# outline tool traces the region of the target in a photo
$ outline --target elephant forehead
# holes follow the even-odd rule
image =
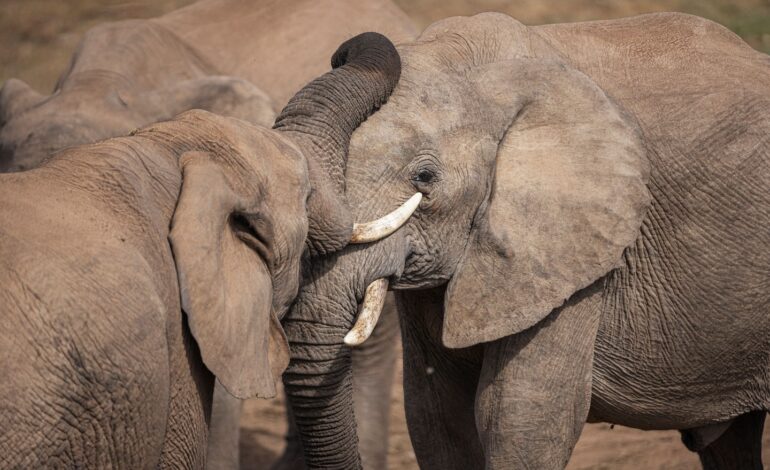
[[[447,74],[446,76],[430,78],[422,77],[420,81],[407,79],[401,83],[392,97],[382,108],[359,127],[352,137],[350,148],[350,157],[354,160],[357,153],[386,153],[416,150],[412,147],[435,147],[438,139],[458,128],[477,124],[478,94],[470,84],[466,82],[457,74]]]
[[[284,197],[288,196],[288,187],[303,201],[310,187],[308,173],[305,159],[302,153],[296,145],[283,135],[274,130],[254,125],[238,120],[226,120],[226,126],[222,130],[222,134],[228,137],[235,152],[236,161],[231,162],[236,172],[247,179],[254,178],[252,171],[257,172],[256,178],[271,187],[280,188],[280,194]],[[268,196],[272,194],[268,190]]]
[[[406,110],[412,109],[416,110],[428,108],[448,112],[452,112],[458,110],[472,102],[473,98],[478,96],[473,83],[468,79],[466,70],[450,70],[435,66],[432,61],[423,61],[413,57],[411,61],[404,60],[401,78],[397,87],[390,101],[398,103],[401,109]]]

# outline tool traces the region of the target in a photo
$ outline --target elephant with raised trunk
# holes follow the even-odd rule
[[[300,278],[300,260],[309,245],[315,253],[346,243],[350,215],[333,189],[332,178],[325,170],[330,159],[344,159],[352,131],[388,98],[400,75],[399,56],[390,41],[377,33],[364,33],[344,43],[332,59],[335,69],[311,82],[290,101],[282,114],[285,125],[271,129],[197,110],[114,139],[64,150],[33,170],[0,176],[0,369],[5,378],[0,385],[0,467],[133,468],[203,468],[214,379],[237,398],[270,397],[275,394],[275,381],[288,363],[287,342],[279,322],[294,299]]]
[[[765,412],[770,404],[770,189],[770,60],[718,24],[683,14],[655,14],[614,21],[528,27],[500,13],[447,19],[428,27],[414,43],[401,45],[402,79],[387,104],[354,133],[344,171],[345,194],[355,225],[349,246],[304,265],[305,279],[284,324],[293,354],[284,379],[311,467],[359,468],[350,387],[350,345],[362,343],[376,319],[384,290],[397,290],[404,347],[404,380],[407,423],[421,468],[564,468],[587,418],[644,429],[679,429],[688,448],[698,452],[705,468],[761,468],[760,443]]]

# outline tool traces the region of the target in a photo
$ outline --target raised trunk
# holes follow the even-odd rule
[[[353,269],[327,276],[323,273],[333,267],[339,255],[335,253],[347,245],[351,237],[353,221],[344,197],[344,175],[350,136],[365,119],[385,102],[400,77],[400,59],[394,46],[385,37],[375,33],[365,33],[343,43],[331,59],[334,70],[313,81],[292,98],[276,120],[275,129],[290,133],[307,157],[313,191],[308,201],[308,248],[311,256],[331,255],[318,261],[306,274],[298,298],[283,323],[291,348],[291,363],[283,377],[286,391],[302,441],[307,466],[311,468],[360,468],[352,395],[351,353],[342,340],[352,324],[357,304],[366,286],[348,279]],[[335,298],[318,296],[323,292],[333,293]]]
[[[311,255],[324,255],[341,249],[349,242],[353,224],[344,196],[344,173],[350,136],[362,122],[385,102],[397,83],[400,75],[400,58],[392,43],[382,35],[375,33],[363,33],[343,43],[332,58],[333,70],[309,83],[292,98],[277,118],[274,128],[292,134],[292,139],[298,143],[307,157],[313,191],[308,202],[309,244]]]

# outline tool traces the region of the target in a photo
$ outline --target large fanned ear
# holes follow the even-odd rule
[[[501,123],[497,155],[488,162],[491,182],[488,198],[477,213],[473,233],[447,291],[443,335],[447,347],[464,347],[517,333],[537,323],[577,291],[591,284],[618,265],[624,249],[636,239],[649,202],[647,186],[648,162],[635,124],[625,116],[588,77],[562,64],[535,59],[522,59],[485,65],[476,69],[474,77],[482,100],[488,104],[490,120]]]
[[[249,201],[233,192],[223,171],[206,153],[190,152],[180,158],[183,175],[181,194],[174,214],[170,238],[178,274],[182,305],[205,364],[229,392],[238,398],[271,397],[275,395],[275,382],[288,364],[288,345],[282,329],[272,310],[272,284],[267,262],[256,251],[243,240],[270,241],[269,221],[261,220],[259,196]],[[264,232],[254,234],[253,230]]]

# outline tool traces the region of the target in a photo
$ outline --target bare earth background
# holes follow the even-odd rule
[[[156,16],[193,2],[185,0],[0,0],[0,83],[11,77],[21,78],[40,92],[50,92],[85,30],[98,23],[113,20]],[[613,18],[657,11],[682,11],[712,19],[732,29],[755,48],[770,54],[770,0],[394,0],[422,27],[447,16],[467,15],[485,11],[503,11],[526,24],[536,24]],[[697,456],[684,448],[676,431],[641,431],[603,424],[586,425],[569,465],[569,470],[628,469],[699,469]],[[253,400],[246,403],[242,424],[241,448],[243,469],[263,469],[276,459],[284,446],[283,437],[286,429],[283,399],[269,401]],[[393,469],[417,469],[406,428],[399,368],[393,391],[389,466]],[[764,461],[770,463],[770,432],[766,429],[764,443]]]

